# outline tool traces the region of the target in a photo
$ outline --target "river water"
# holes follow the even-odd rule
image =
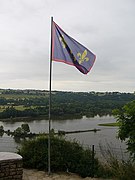
[[[66,120],[54,120],[51,122],[51,126],[56,132],[59,130],[69,131],[78,130],[84,130],[95,129],[101,129],[100,131],[94,132],[90,132],[80,133],[70,134],[66,135],[66,138],[71,140],[75,139],[83,145],[84,147],[89,146],[95,145],[95,149],[98,153],[100,150],[99,145],[103,145],[101,146],[105,148],[112,146],[110,147],[117,153],[121,153],[121,151],[125,152],[126,148],[126,145],[119,140],[118,140],[116,136],[117,136],[118,127],[114,127],[100,126],[97,124],[105,123],[109,123],[116,122],[116,121],[113,116],[103,116],[101,117],[97,116],[93,118],[86,118],[85,115],[82,119]],[[3,151],[16,152],[18,144],[15,142],[13,138],[8,136],[5,133],[0,139],[0,151]],[[33,120],[35,121],[26,122],[29,124],[30,130],[31,132],[40,133],[44,132],[48,132],[48,120]],[[15,123],[7,122],[1,122],[0,120],[0,125],[4,126],[4,130],[8,130],[9,128],[12,132],[13,131],[18,127],[25,122],[13,122]]]

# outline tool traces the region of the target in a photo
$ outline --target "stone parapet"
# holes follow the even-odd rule
[[[23,172],[23,168],[22,157],[19,155],[15,153],[4,152],[0,152],[0,180],[22,180]]]

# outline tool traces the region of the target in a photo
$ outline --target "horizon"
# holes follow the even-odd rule
[[[134,92],[127,92],[113,91],[76,91],[62,90],[53,90],[50,92],[56,92],[54,91],[59,92],[71,92],[75,93],[73,92],[77,93],[81,92],[82,93],[88,93],[92,92],[99,93],[125,93],[129,94],[127,93],[135,94],[135,90]],[[19,91],[25,90],[23,91],[27,90],[40,91],[45,91],[49,92],[49,90],[45,89],[37,89],[31,88],[33,89],[26,88],[22,89],[18,88],[0,88],[0,90],[15,90],[15,91],[19,90],[17,91],[21,90]]]

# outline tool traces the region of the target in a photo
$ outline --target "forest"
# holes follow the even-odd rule
[[[135,93],[131,93],[109,92],[93,92],[95,91],[87,92],[71,92],[57,91],[53,91],[52,94],[51,103],[52,101],[51,112],[52,118],[63,118],[61,119],[70,118],[68,117],[73,118],[78,117],[76,118],[81,118],[82,116],[93,117],[97,115],[101,116],[106,115],[112,115],[112,110],[118,108],[120,108],[127,103],[131,101],[135,100]],[[4,89],[0,89],[0,119],[8,119],[10,120],[19,117],[38,117],[43,116],[48,119],[49,103],[49,92],[46,90],[22,90]]]

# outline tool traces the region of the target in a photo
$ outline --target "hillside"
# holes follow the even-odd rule
[[[53,91],[52,94],[52,102],[51,113],[52,117],[59,118],[72,118],[76,117],[80,118],[85,115],[88,117],[92,117],[98,114],[100,116],[108,114],[112,115],[112,110],[116,108],[120,108],[125,104],[133,100],[135,100],[135,94],[133,93],[108,92],[71,92]],[[35,117],[44,116],[48,119],[49,103],[49,92],[45,90],[22,90],[4,89],[0,89],[0,119],[10,118],[10,119],[18,117]]]

